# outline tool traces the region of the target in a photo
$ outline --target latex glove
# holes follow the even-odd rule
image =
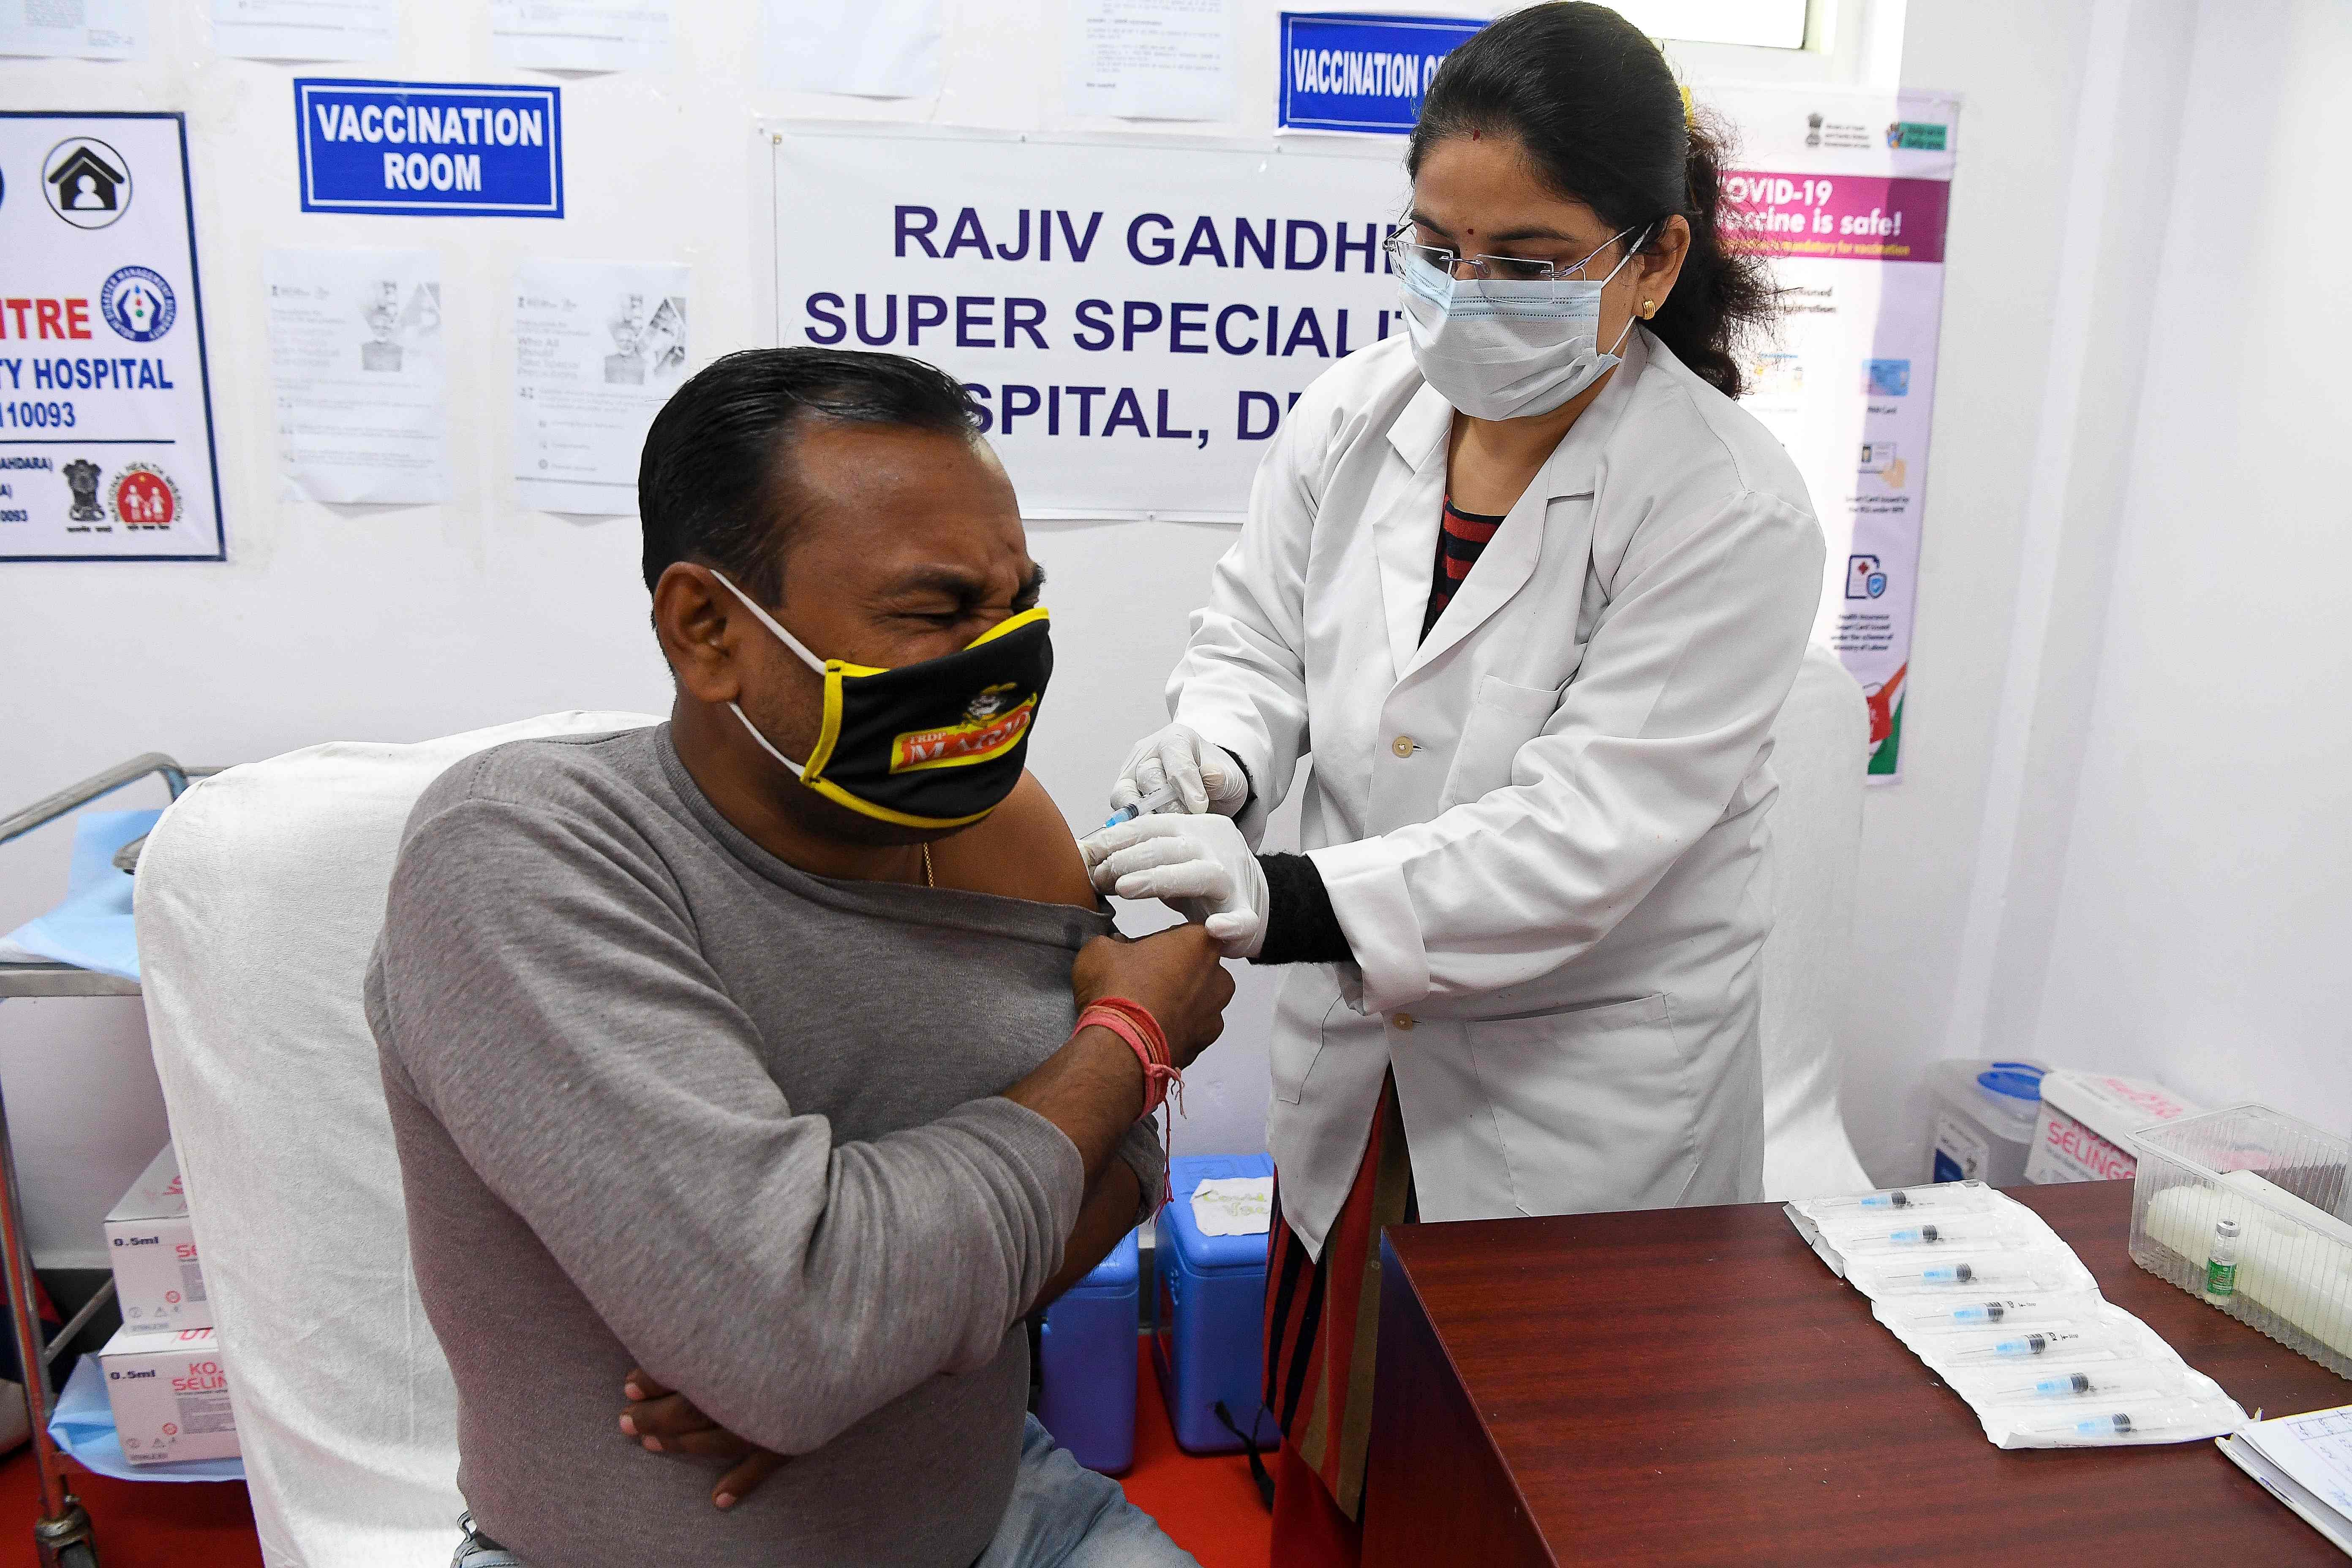
[[[1154,815],[1104,827],[1080,842],[1093,885],[1099,891],[1131,900],[1159,899],[1206,930],[1228,958],[1251,958],[1263,950],[1267,919],[1268,886],[1264,871],[1237,827],[1223,815]]]
[[[1249,799],[1250,784],[1245,773],[1230,754],[1187,726],[1176,722],[1144,738],[1132,749],[1109,797],[1113,811],[1122,809],[1171,783],[1176,788],[1182,811],[1195,816],[1213,811],[1228,818],[1238,814]]]

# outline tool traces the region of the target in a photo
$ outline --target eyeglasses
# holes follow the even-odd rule
[[[1412,237],[1413,226],[1406,223],[1392,230],[1385,244],[1392,266],[1400,269],[1413,261],[1456,279],[1486,280],[1553,282],[1571,280],[1618,240],[1636,232],[1633,227],[1620,232],[1581,259],[1572,263],[1552,263],[1531,258],[1486,255],[1465,257],[1451,249],[1417,243]],[[1648,237],[1648,228],[1643,229],[1643,239],[1629,248],[1638,251]]]

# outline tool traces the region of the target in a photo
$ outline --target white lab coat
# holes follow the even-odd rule
[[[1262,464],[1243,534],[1220,563],[1170,686],[1171,711],[1246,765],[1257,795],[1239,823],[1254,844],[1312,750],[1302,833],[1356,957],[1354,964],[1293,966],[1274,1016],[1270,1131],[1286,1218],[1318,1255],[1365,1148],[1384,1072],[1393,1067],[1423,1217],[1437,1220],[1748,1201],[1759,1197],[1763,1134],[1757,993],[1769,902],[1759,877],[1772,782],[1769,732],[1798,669],[1821,590],[1824,544],[1800,475],[1774,437],[1642,330],[1630,337],[1623,363],[1520,497],[1425,641],[1419,639],[1435,557],[1452,410],[1421,378],[1401,337],[1342,360],[1302,395]]]

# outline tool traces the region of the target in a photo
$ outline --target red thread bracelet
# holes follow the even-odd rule
[[[1181,1076],[1172,1065],[1172,1057],[1158,1021],[1148,1010],[1127,999],[1115,997],[1097,1000],[1080,1014],[1076,1029],[1097,1026],[1108,1029],[1129,1046],[1143,1067],[1146,1079],[1144,1115],[1156,1112],[1172,1089],[1181,1109]]]
[[[1148,1009],[1126,998],[1113,997],[1097,1000],[1081,1012],[1073,1033],[1091,1026],[1106,1028],[1129,1045],[1142,1064],[1146,1077],[1144,1119],[1152,1117],[1173,1091],[1178,1115],[1182,1113],[1182,1079],[1159,1023]],[[1152,1205],[1155,1210],[1172,1199],[1170,1180],[1163,1167],[1162,1190]],[[1172,1150],[1172,1118],[1168,1141]]]

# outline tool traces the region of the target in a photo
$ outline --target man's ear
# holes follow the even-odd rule
[[[705,703],[720,704],[740,700],[742,685],[737,659],[741,615],[706,567],[680,561],[667,566],[653,591],[653,619],[656,632],[681,690]]]

